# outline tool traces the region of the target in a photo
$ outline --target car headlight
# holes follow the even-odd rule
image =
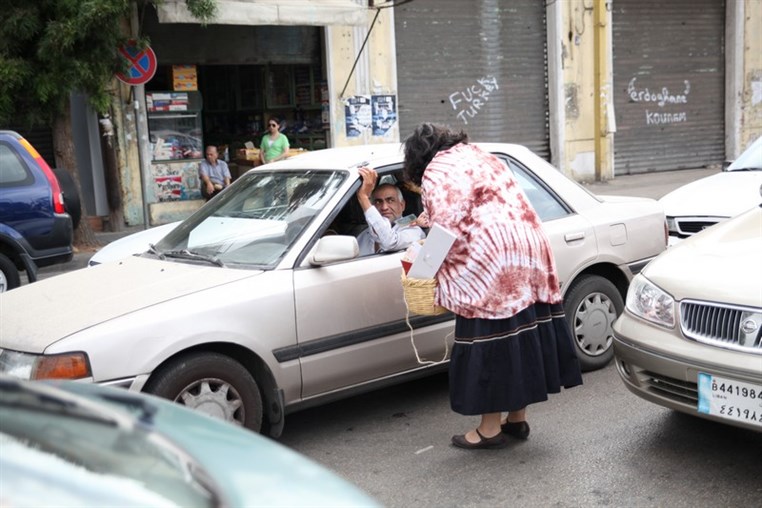
[[[673,297],[652,283],[642,275],[638,274],[633,280],[628,290],[626,301],[626,307],[632,313],[642,318],[659,325],[671,328],[675,327],[675,301]]]
[[[0,373],[17,378],[30,380],[53,379],[80,379],[92,376],[89,360],[85,353],[77,352],[52,355],[38,355],[4,349],[0,351]]]

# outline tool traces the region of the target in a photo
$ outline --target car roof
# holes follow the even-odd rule
[[[389,163],[401,162],[403,158],[402,145],[398,143],[377,144],[323,149],[315,151],[306,152],[275,163],[269,164],[267,168],[316,169],[347,169],[355,167],[363,163],[367,163],[371,166],[381,165]]]
[[[15,131],[9,130],[0,130],[0,135],[4,135],[9,136],[15,139],[17,139],[21,138],[21,135]]]
[[[304,153],[275,163],[268,164],[267,169],[356,169],[361,163],[366,163],[372,167],[376,167],[403,162],[404,156],[403,145],[399,143],[383,143],[324,149]],[[473,143],[488,151],[515,155],[521,152],[530,152],[528,148],[519,145],[504,143]]]

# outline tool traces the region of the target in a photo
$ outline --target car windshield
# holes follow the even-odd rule
[[[752,144],[728,167],[727,171],[739,171],[762,170],[762,135]]]
[[[211,487],[206,473],[180,449],[151,429],[150,423],[141,423],[128,412],[115,409],[105,402],[87,399],[40,384],[33,388],[14,381],[1,380],[0,385],[0,491],[9,506],[49,506],[53,505],[86,506],[215,506],[220,500]]]
[[[286,170],[282,171],[253,171],[246,174],[220,195],[200,209],[154,246],[151,254],[161,258],[209,264],[228,267],[253,267],[266,269],[273,268],[335,194],[347,176],[346,172],[332,171]]]

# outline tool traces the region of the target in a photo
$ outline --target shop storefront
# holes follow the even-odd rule
[[[616,126],[614,142],[615,175],[699,167],[722,163],[725,155],[725,69],[724,52],[725,2],[716,0],[697,0],[690,2],[666,2],[635,0],[616,0],[613,4],[613,49],[614,103]]]
[[[158,69],[153,79],[145,85],[150,161],[150,172],[146,184],[148,202],[153,209],[167,201],[200,200],[198,166],[208,145],[217,145],[221,159],[227,160],[234,178],[258,164],[258,149],[270,117],[280,118],[282,132],[288,137],[292,152],[327,148],[329,135],[327,114],[328,99],[323,52],[323,28],[307,26],[258,26],[234,25],[160,24],[154,12],[147,10],[143,28],[157,57]]]
[[[464,2],[460,0],[418,0],[395,7],[395,28],[397,55],[400,131],[403,138],[421,121],[444,123],[456,128],[463,128],[475,141],[510,142],[524,144],[546,159],[550,157],[546,14],[545,2],[530,0]]]

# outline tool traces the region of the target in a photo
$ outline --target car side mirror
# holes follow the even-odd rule
[[[308,258],[308,262],[312,265],[319,266],[336,262],[352,259],[359,255],[359,246],[357,240],[354,236],[338,235],[331,235],[320,238]]]

